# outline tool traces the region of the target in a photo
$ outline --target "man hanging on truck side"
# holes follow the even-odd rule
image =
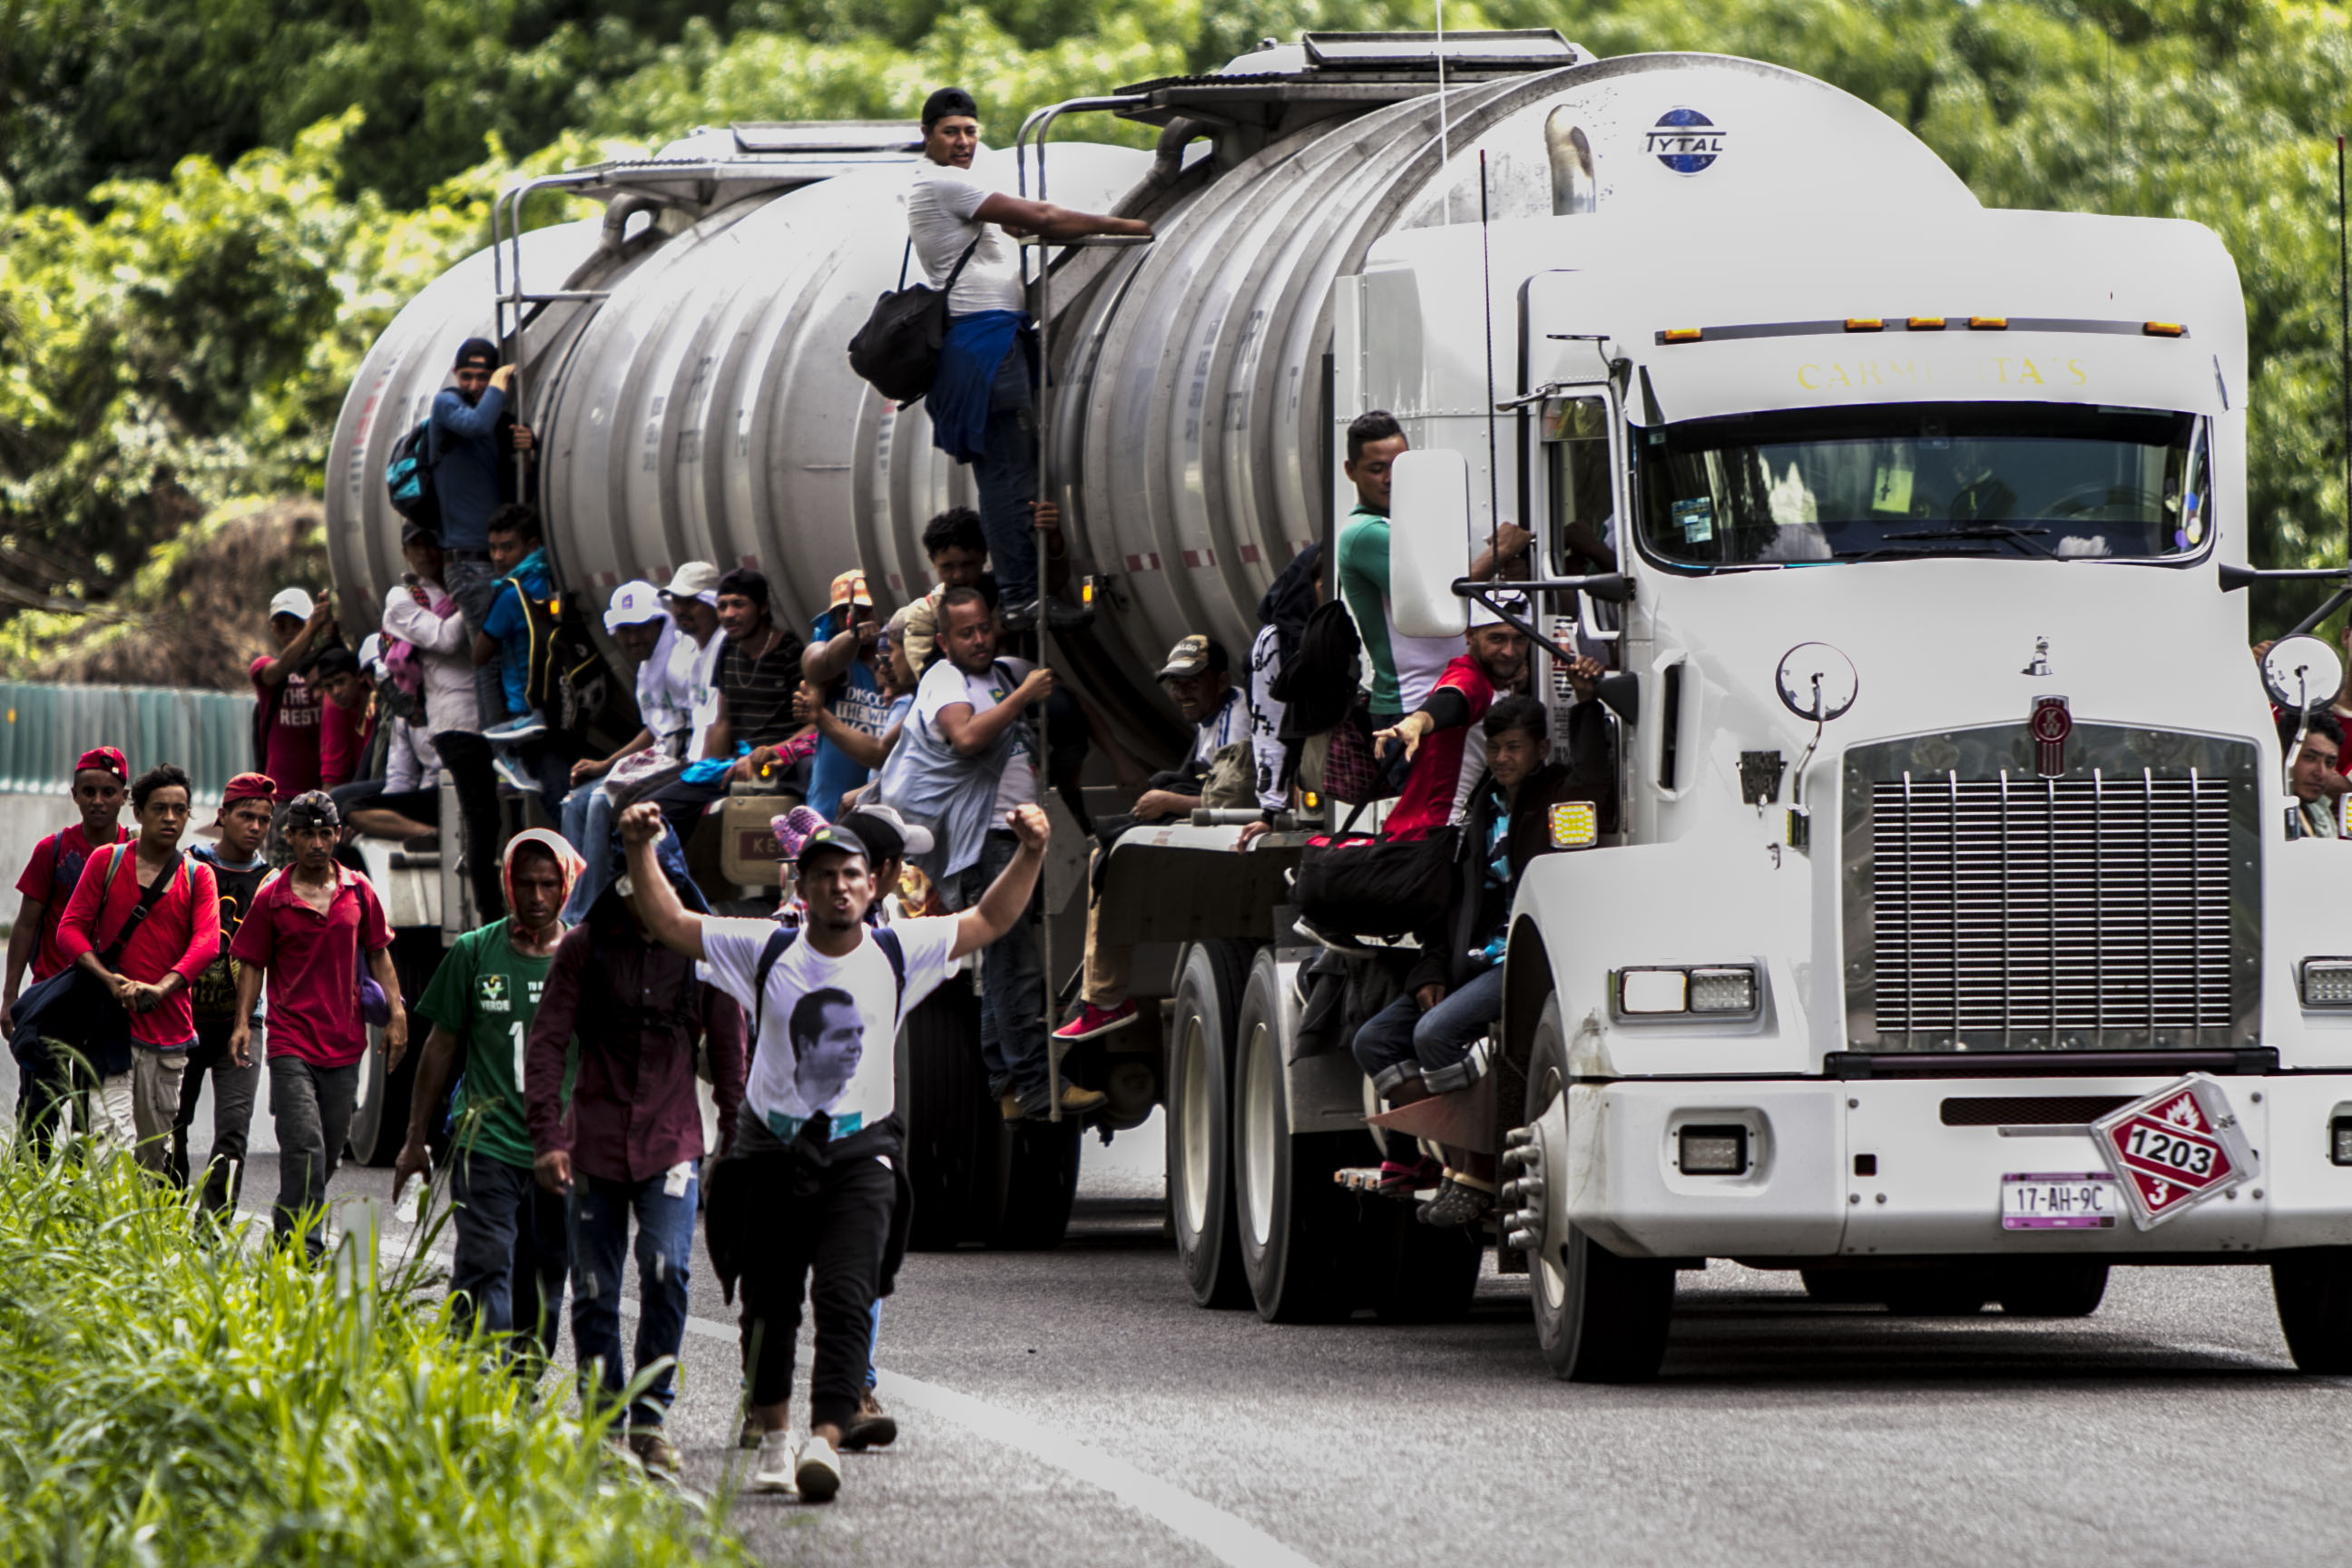
[[[980,142],[979,106],[968,90],[950,86],[931,92],[923,108],[924,157],[908,203],[910,243],[933,289],[948,289],[949,325],[929,404],[935,446],[961,463],[973,466],[982,521],[1001,591],[1008,629],[1024,629],[1038,613],[1040,583],[1031,505],[1037,500],[1034,351],[1022,269],[1013,238],[1033,235],[1055,242],[1100,234],[1150,237],[1152,228],[1144,221],[1083,213],[997,191],[970,173]],[[1090,616],[1074,605],[1047,610],[1055,625],[1084,625]]]
[[[431,407],[430,456],[440,514],[439,536],[446,558],[446,584],[457,602],[468,633],[480,636],[495,599],[498,573],[491,565],[486,524],[505,501],[517,498],[511,477],[511,454],[533,450],[534,434],[524,425],[506,422],[507,405],[516,366],[499,363],[498,348],[486,339],[469,338],[459,346],[453,367],[454,386],[437,392]],[[495,723],[506,712],[499,670],[484,665],[473,671],[482,724]]]

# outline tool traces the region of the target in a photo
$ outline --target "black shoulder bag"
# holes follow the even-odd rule
[[[948,325],[950,295],[980,241],[977,237],[961,255],[943,287],[934,290],[926,282],[905,287],[907,258],[903,258],[899,289],[880,295],[867,319],[847,346],[852,370],[884,395],[905,406],[927,395],[934,382]],[[911,237],[908,243],[908,257],[911,256]]]
[[[79,1047],[100,1073],[129,1070],[129,1015],[78,961],[65,970],[22,993],[11,1015],[12,1043],[22,1066],[37,1068],[34,1055],[51,1042]],[[108,946],[98,954],[102,965],[115,971],[131,939],[179,874],[183,858],[176,852],[144,891]],[[135,855],[135,845],[123,845],[108,869],[105,887],[110,887],[124,858]]]

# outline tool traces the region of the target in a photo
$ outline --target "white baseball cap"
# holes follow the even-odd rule
[[[280,616],[290,616],[299,620],[307,621],[314,611],[314,601],[306,591],[299,587],[289,587],[279,591],[269,602],[269,616],[273,619]]]
[[[722,575],[718,567],[709,563],[691,561],[679,565],[670,583],[660,591],[666,596],[677,599],[701,599],[715,605],[717,590]]]
[[[641,579],[621,584],[613,593],[604,617],[607,632],[617,632],[623,626],[642,625],[661,620],[668,614],[655,585]]]
[[[373,675],[383,652],[383,638],[381,633],[372,633],[362,640],[358,650],[358,657],[362,665]]]

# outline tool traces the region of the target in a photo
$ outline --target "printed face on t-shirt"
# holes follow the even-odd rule
[[[792,1034],[794,1055],[794,1088],[799,1100],[812,1110],[830,1110],[856,1074],[864,1054],[864,1028],[860,1010],[847,992],[827,989],[808,994],[793,1010]]]

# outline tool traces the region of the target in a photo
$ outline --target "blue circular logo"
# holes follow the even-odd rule
[[[1685,107],[1669,110],[1646,134],[1646,148],[1667,169],[1682,175],[1696,174],[1711,166],[1727,150],[1727,132],[1701,112]]]

